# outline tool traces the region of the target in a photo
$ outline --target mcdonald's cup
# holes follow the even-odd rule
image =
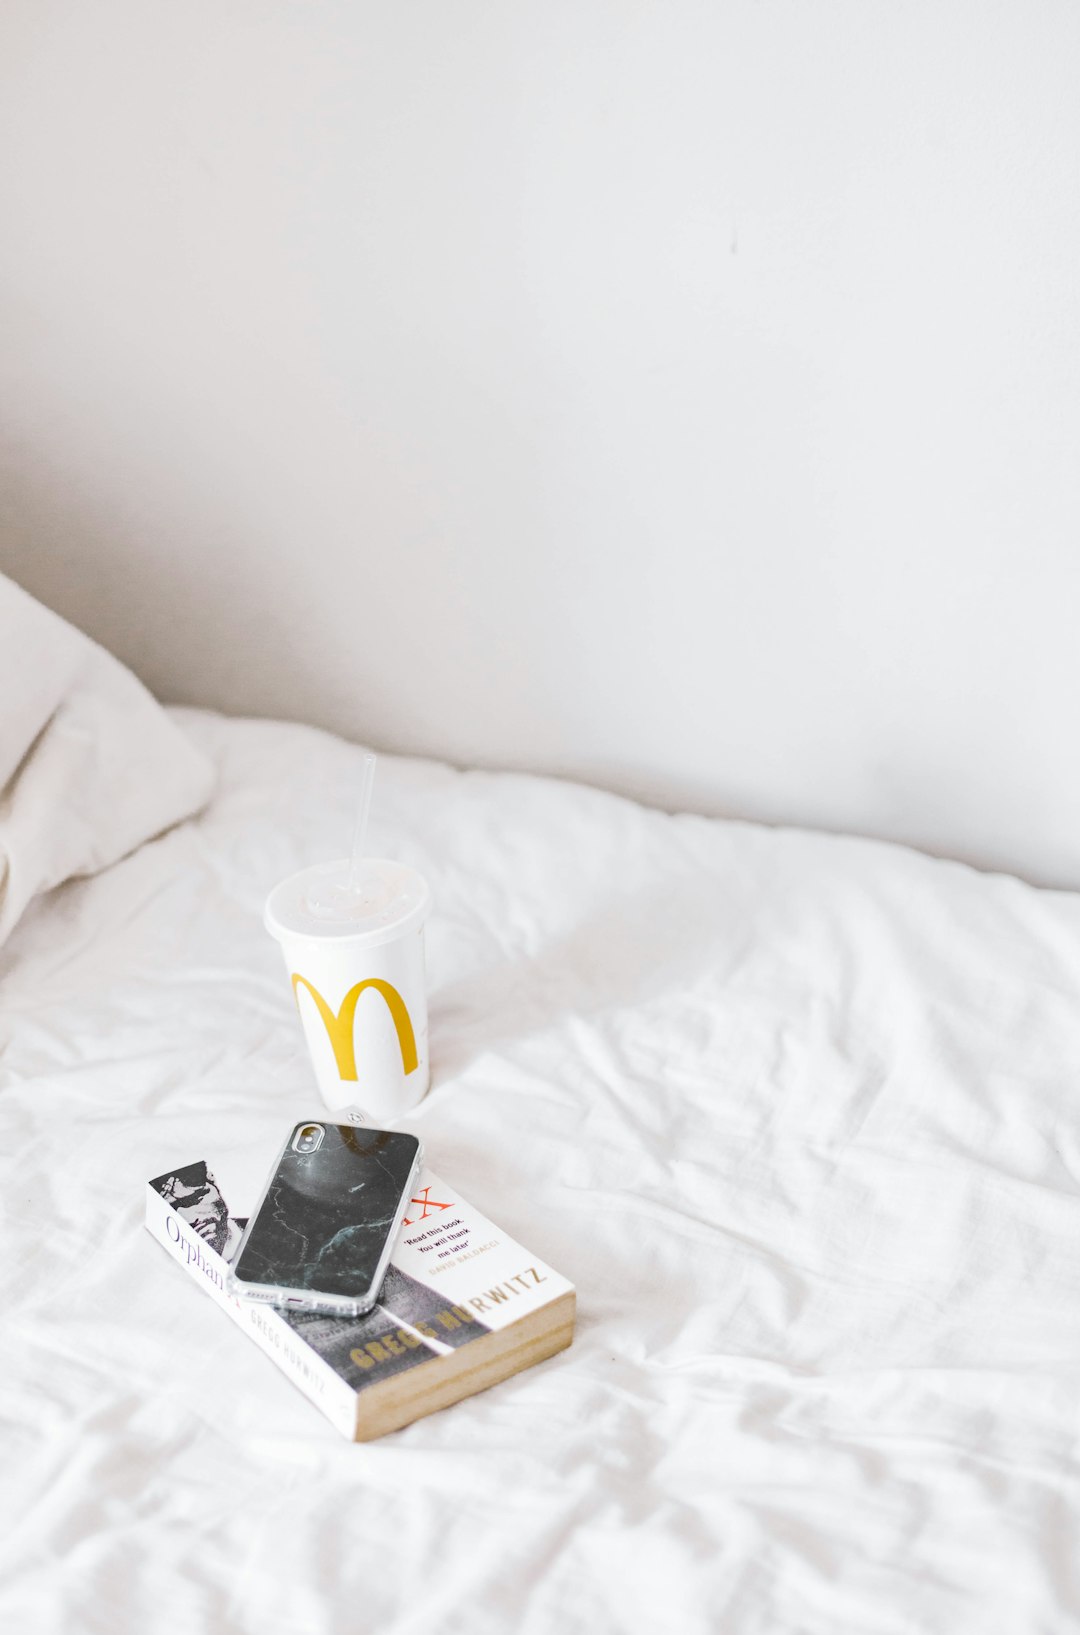
[[[423,932],[431,901],[429,888],[420,873],[398,862],[367,859],[355,888],[350,884],[348,861],[318,865],[287,878],[268,896],[265,925],[281,946],[320,1092],[329,1108],[338,1111],[358,1103],[377,1121],[390,1121],[414,1108],[430,1084]]]

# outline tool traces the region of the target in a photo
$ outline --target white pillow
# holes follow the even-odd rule
[[[214,771],[138,680],[112,656],[0,574],[0,944],[5,939],[32,897],[74,875],[91,874],[114,862],[147,839],[200,809],[211,793]]]

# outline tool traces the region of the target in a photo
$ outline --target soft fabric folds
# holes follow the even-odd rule
[[[0,575],[0,942],[4,941],[32,897],[73,876],[93,874],[205,805],[213,786],[212,768],[133,674],[107,652]]]

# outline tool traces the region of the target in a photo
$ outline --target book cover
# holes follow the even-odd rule
[[[235,1213],[206,1161],[198,1161],[169,1171],[148,1183],[146,1225],[156,1238],[348,1438],[369,1440],[498,1382],[571,1344],[576,1295],[572,1284],[501,1231],[426,1167],[411,1198],[377,1306],[362,1318],[343,1318],[243,1302],[228,1291],[228,1265],[238,1246],[247,1217]]]

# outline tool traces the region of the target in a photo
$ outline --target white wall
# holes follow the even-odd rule
[[[758,0],[379,0],[0,0],[0,383],[5,424],[0,566],[96,634],[167,698],[309,719],[390,748],[567,773],[676,805],[881,834],[1080,886],[1080,655],[1074,633],[1080,601],[1080,9],[1071,4]]]

